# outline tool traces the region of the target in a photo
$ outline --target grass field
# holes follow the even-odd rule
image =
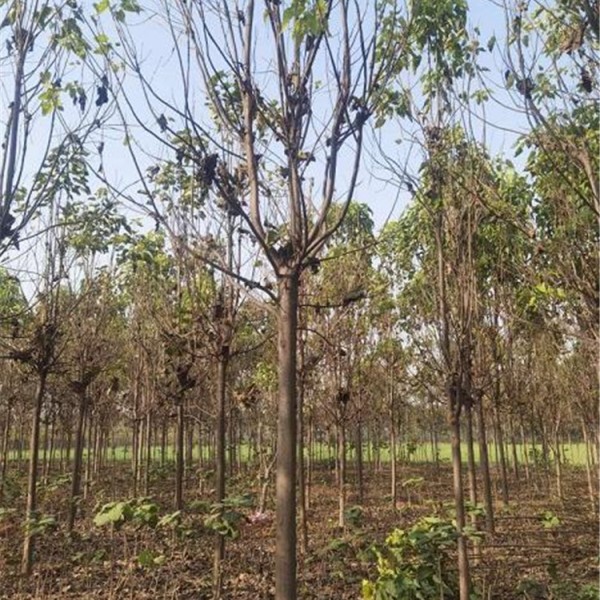
[[[398,447],[397,456],[399,460],[417,463],[421,462],[426,463],[433,462],[434,458],[430,444],[417,444],[413,446],[414,451],[407,457],[406,445]],[[576,466],[584,466],[586,459],[586,448],[584,443],[563,444],[562,450],[564,462]],[[335,447],[324,444],[315,444],[313,455],[315,459],[329,461],[335,458]],[[122,461],[131,459],[131,446],[118,446],[108,450],[107,460]],[[451,447],[449,442],[438,443],[439,461],[450,461],[451,455]],[[489,461],[493,464],[500,462],[494,444],[488,444]],[[249,444],[241,444],[241,461],[247,461],[252,451]],[[168,461],[175,461],[175,451],[173,446],[169,445],[166,449],[165,456]],[[389,448],[383,446],[380,451],[380,457],[383,462],[390,462]],[[526,460],[523,445],[516,446],[518,460],[522,463]],[[160,446],[153,446],[152,451],[152,458],[156,461],[161,460],[161,450]],[[365,445],[363,451],[363,460],[367,460],[374,457],[374,452]],[[66,449],[56,449],[53,456],[58,459],[66,454]],[[539,461],[542,456],[542,447],[538,443],[535,447],[535,454]],[[348,459],[352,460],[356,455],[354,447],[350,447],[348,451]],[[200,448],[196,445],[193,451],[193,457],[198,460],[200,456]],[[467,447],[463,443],[462,450],[463,462],[467,460]],[[534,454],[532,445],[527,445],[530,463]],[[14,460],[18,458],[18,452],[14,450],[9,453],[9,459]],[[509,447],[506,456],[508,461],[512,461],[512,447]],[[475,460],[479,462],[479,447],[475,446]],[[28,452],[24,451],[20,454],[23,460],[28,459]],[[209,449],[205,446],[203,456],[208,456]],[[43,449],[40,453],[40,459],[45,455]],[[551,460],[554,455],[551,450],[550,454]],[[308,450],[304,453],[308,457]],[[84,456],[88,454],[86,449]]]

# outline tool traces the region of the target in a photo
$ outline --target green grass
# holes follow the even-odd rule
[[[567,459],[568,464],[579,466],[585,465],[586,457],[585,443],[563,444],[564,455]],[[417,444],[414,453],[407,459],[411,462],[424,462],[431,463],[434,459],[430,444]],[[118,446],[113,449],[109,448],[107,456],[108,460],[122,461],[131,460],[131,446]],[[334,460],[335,455],[335,449],[325,444],[315,445],[314,458],[321,458],[326,461]],[[449,442],[439,442],[438,447],[440,461],[450,461],[451,455],[451,446]],[[247,461],[251,455],[252,450],[249,444],[242,444],[240,451],[242,461]],[[489,444],[488,449],[489,457],[491,464],[497,464],[499,460],[496,453],[494,444]],[[407,460],[406,445],[398,445],[397,456],[399,460]],[[165,456],[167,461],[175,461],[175,452],[173,446],[169,445],[166,449]],[[390,462],[390,452],[388,447],[382,447],[380,451],[381,461]],[[161,461],[161,449],[158,445],[152,448],[152,461]],[[519,462],[524,463],[524,449],[521,445],[517,445],[517,454]],[[54,455],[56,460],[67,455],[65,449],[56,449]],[[194,460],[198,460],[200,456],[199,448],[196,444],[193,451]],[[355,449],[351,446],[348,453],[348,459],[352,460],[356,456]],[[365,444],[363,451],[363,460],[367,461],[369,456],[369,450]],[[9,453],[9,459],[15,461],[18,457],[18,453],[14,450]],[[462,458],[465,463],[467,459],[466,445],[462,445]],[[542,454],[541,445],[537,444],[535,449],[540,459]],[[475,446],[475,460],[479,463],[479,447]],[[512,461],[512,448],[508,448],[507,461]],[[28,458],[28,451],[23,451],[22,457],[24,461]],[[531,463],[531,445],[527,446]],[[204,447],[204,457],[208,456],[208,448]],[[44,458],[44,452],[40,451],[40,459]],[[370,454],[373,459],[376,454],[372,450]],[[554,453],[550,452],[551,459]],[[83,457],[87,456],[86,450]]]

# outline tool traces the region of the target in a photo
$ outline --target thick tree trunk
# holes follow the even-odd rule
[[[35,399],[30,440],[29,456],[28,485],[25,516],[25,532],[21,566],[21,573],[26,576],[30,576],[33,561],[34,547],[34,539],[30,534],[30,530],[31,522],[36,518],[37,502],[37,485],[39,452],[40,420],[47,379],[47,373],[43,370],[39,375],[39,379]]]
[[[296,434],[297,418],[296,395],[296,369],[298,298],[299,274],[292,271],[280,275],[279,285],[278,344],[278,377],[279,385],[277,439],[276,508],[275,590],[276,600],[296,600],[296,457],[297,453]]]

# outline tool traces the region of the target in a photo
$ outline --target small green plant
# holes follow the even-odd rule
[[[25,522],[24,527],[30,536],[40,536],[45,534],[50,531],[54,530],[58,526],[55,517],[51,515],[40,515],[39,517],[35,517]]]
[[[409,460],[416,454],[418,447],[417,443],[412,441],[406,443],[405,447],[406,453],[406,455]]]
[[[166,560],[165,554],[158,554],[150,550],[145,549],[140,552],[137,557],[137,561],[140,566],[144,568],[153,568],[162,565]]]
[[[179,525],[181,521],[181,512],[180,510],[170,513],[161,517],[157,524],[157,527],[175,527]]]
[[[131,519],[133,515],[133,509],[129,501],[119,501],[117,502],[110,502],[102,506],[96,514],[93,521],[97,527],[102,527],[110,524],[114,529],[120,529],[123,524]]]
[[[66,475],[61,475],[49,481],[44,487],[46,492],[53,492],[65,487],[71,482],[71,475],[65,474]]]
[[[547,510],[538,515],[542,525],[546,529],[553,529],[559,526],[561,522],[557,515],[556,515],[551,511]]]
[[[187,511],[191,513],[204,514],[208,514],[211,510],[212,504],[210,501],[197,499],[198,500],[192,500],[187,506]]]
[[[360,526],[362,522],[363,516],[363,511],[362,507],[358,506],[354,506],[347,508],[344,512],[344,518],[345,522],[349,527],[356,528]]]
[[[142,498],[133,504],[133,521],[138,527],[147,526],[152,529],[156,528],[159,521],[159,506],[152,501],[146,498]]]
[[[321,553],[321,556],[326,555],[333,555],[340,554],[344,552],[350,547],[350,543],[348,539],[344,538],[334,538],[327,544]]]
[[[14,508],[10,508],[0,507],[0,523],[1,523],[6,520],[8,520],[16,514],[16,509]]]
[[[110,525],[117,530],[121,528],[124,524],[129,522],[134,524],[138,528],[147,526],[153,529],[156,527],[159,521],[159,506],[148,498],[141,498],[125,501],[116,501],[105,504],[99,509],[94,518],[94,524],[98,527]]]
[[[362,580],[362,595],[364,600],[429,600],[455,597],[458,585],[455,571],[451,568],[452,562],[449,554],[455,546],[457,538],[456,528],[451,522],[437,517],[423,517],[409,530],[396,529],[388,537],[382,547],[373,546],[373,551],[376,557],[378,577],[374,581]]]
[[[516,591],[526,600],[531,600],[539,598],[548,598],[548,587],[543,583],[533,579],[526,578],[520,581]]]
[[[484,506],[481,504],[474,504],[469,501],[465,501],[465,509],[468,515],[474,517],[481,518],[485,517],[486,513]]]
[[[2,494],[4,499],[8,504],[12,504],[22,495],[22,491],[20,483],[18,479],[14,476],[8,475],[4,480],[2,486]]]
[[[204,526],[220,535],[231,539],[235,539],[239,537],[239,524],[244,516],[240,509],[247,508],[252,506],[252,497],[248,494],[244,494],[237,496],[233,496],[225,499],[220,503],[212,503],[210,513],[204,520]]]

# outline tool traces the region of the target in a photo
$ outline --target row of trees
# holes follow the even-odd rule
[[[495,439],[503,500],[509,502],[508,467],[538,484],[554,459],[557,494],[562,495],[563,441],[585,440],[590,504],[597,502],[593,473],[598,438],[593,381],[598,315],[598,217],[597,6],[561,1],[530,11],[521,3],[506,13],[510,29],[503,43],[468,32],[468,6],[463,0],[407,4],[306,1],[247,3],[233,11],[228,2],[168,2],[153,9],[123,0],[98,2],[89,11],[78,3],[14,2],[4,9],[10,36],[4,59],[14,76],[3,150],[0,242],[7,267],[2,274],[2,490],[26,426],[30,426],[29,473],[25,520],[35,523],[39,480],[55,468],[72,472],[67,530],[74,530],[79,504],[115,444],[124,441],[131,451],[133,495],[149,492],[154,447],[175,447],[177,509],[185,506],[185,470],[199,444],[202,464],[215,463],[215,502],[226,499],[227,468],[241,463],[242,443],[251,447],[265,484],[276,465],[276,597],[296,597],[296,507],[300,508],[301,544],[306,545],[311,466],[319,443],[335,439],[340,525],[344,524],[349,449],[352,444],[358,495],[363,496],[363,460],[376,460],[385,444],[391,456],[391,496],[397,500],[400,445],[427,438],[434,449],[446,437],[439,418],[445,412],[451,442],[462,600],[468,598],[470,583],[466,537],[462,447],[466,447],[469,498],[478,502],[475,449],[478,443],[488,531],[495,528],[487,441]],[[355,201],[360,171],[370,159],[412,197],[403,215],[376,232],[369,207]],[[494,102],[513,102],[527,133],[518,139],[521,167],[493,154],[473,123]],[[158,22],[170,38],[167,85],[153,80],[139,49],[138,31],[153,33]],[[502,45],[504,94],[495,96],[485,57]],[[37,244],[33,282],[19,271],[18,244]],[[221,596],[224,537],[215,536],[214,597]],[[22,570],[29,574],[33,557],[31,526],[25,533]],[[129,153],[136,190],[115,176]],[[34,126],[49,142],[29,147]],[[412,160],[397,153],[410,144]],[[133,210],[145,215],[136,225]]]

